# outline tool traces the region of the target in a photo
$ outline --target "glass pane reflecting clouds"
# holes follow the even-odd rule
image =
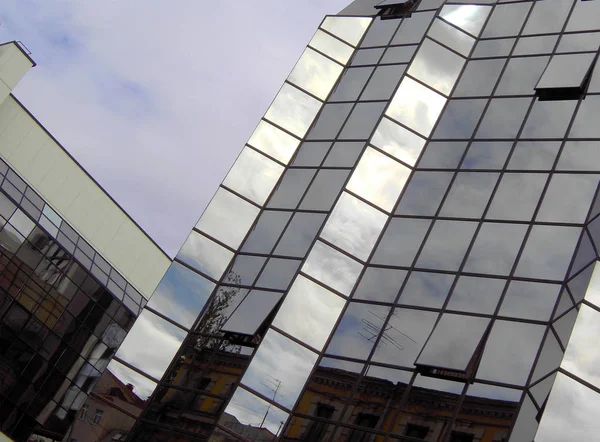
[[[263,152],[284,163],[287,164],[298,147],[299,140],[265,121],[261,120],[248,142],[248,144]]]
[[[272,249],[286,225],[291,216],[292,212],[274,211],[267,210],[262,212],[260,217],[248,236],[241,250],[244,252],[265,253],[269,253]]]
[[[411,266],[418,250],[431,224],[431,220],[427,219],[415,219],[393,218],[388,226],[382,239],[379,244],[372,260],[373,263],[407,267]]]
[[[345,295],[349,295],[357,279],[363,265],[319,241],[317,241],[313,247],[306,261],[302,268],[302,271]]]
[[[245,385],[268,397],[274,395],[267,380],[274,372],[282,384],[282,394],[275,401],[286,407],[292,408],[306,381],[317,359],[317,354],[303,347],[271,329],[268,331],[241,381]]]
[[[383,118],[377,128],[372,138],[371,143],[375,146],[404,162],[410,166],[414,166],[425,144],[425,140],[412,132],[386,118]]]
[[[365,271],[357,288],[353,296],[354,299],[361,299],[385,302],[393,302],[396,297],[408,271],[403,270],[390,269],[370,267]]]
[[[273,324],[285,332],[318,350],[322,349],[334,326],[345,303],[344,299],[300,275],[296,279],[278,312]]]
[[[134,393],[142,399],[147,400],[154,391],[157,385],[155,382],[141,375],[113,359],[107,366],[107,370],[116,376],[124,385],[131,384],[134,388]]]
[[[357,45],[371,21],[371,18],[355,17],[326,17],[321,26],[324,29],[353,45]]]
[[[145,309],[140,315],[118,351],[117,356],[153,377],[160,379],[186,336],[186,332]],[[147,344],[151,342],[151,347]]]
[[[548,284],[520,281],[512,281],[506,294],[503,300],[499,315],[534,320],[548,321],[553,310],[558,296],[560,292],[561,286],[556,284]]]
[[[454,289],[446,308],[449,310],[455,310],[465,312],[488,314],[493,314],[507,281],[502,279],[482,278],[466,276],[461,276],[458,281]]]
[[[265,118],[275,123],[299,137],[304,136],[312,123],[321,106],[320,102],[294,87],[288,84],[284,84],[280,90],[279,93],[265,114]]]
[[[297,212],[282,237],[275,251],[275,254],[290,256],[304,257],[318,232],[326,216],[325,214],[307,213]]]
[[[454,86],[465,60],[461,57],[429,39],[425,39],[422,44],[409,69],[408,73],[414,77],[426,83],[443,94],[448,95]]]
[[[401,83],[388,108],[386,114],[416,131],[425,136],[429,135],[447,100],[441,95],[409,78],[406,77]]]
[[[416,271],[411,273],[398,301],[399,304],[421,306],[435,308],[441,308],[447,296],[455,277],[454,275],[424,272],[418,272]]]
[[[219,240],[233,248],[237,248],[240,244],[259,213],[259,208],[254,206],[222,188],[219,188],[198,222],[196,228]]]
[[[231,169],[223,182],[224,185],[240,194],[261,205],[265,202],[285,168],[252,149],[245,147]]]
[[[333,210],[321,234],[321,237],[344,250],[364,261],[367,259],[388,217],[383,213],[352,196],[344,192],[341,196]]]
[[[562,368],[579,377],[597,388],[600,388],[600,375],[597,369],[600,362],[600,351],[598,350],[597,341],[600,330],[600,312],[584,304],[580,308],[571,336],[569,340],[561,366]]]
[[[408,178],[411,170],[385,155],[369,147],[365,151],[351,177],[347,185],[348,190],[353,192],[375,204],[387,211],[391,211]]]
[[[346,64],[352,54],[354,49],[352,47],[345,44],[339,40],[320,30],[317,31],[309,43],[310,46],[331,57],[343,64]]]
[[[490,6],[468,5],[445,5],[440,12],[440,17],[473,35],[477,37],[486,21],[488,15],[492,8]]]
[[[437,220],[428,238],[417,262],[417,267],[456,271],[459,267],[477,226],[476,222]]]
[[[475,42],[475,39],[451,26],[441,20],[435,20],[428,33],[428,36],[446,45],[460,53],[464,56],[468,56]]]
[[[232,258],[233,253],[211,240],[196,232],[192,231],[176,256],[176,258],[215,279],[219,279]]]
[[[289,81],[323,100],[328,96],[332,88],[343,69],[342,66],[321,55],[309,48],[307,48],[298,61],[288,78]]]
[[[230,332],[243,334],[249,336],[253,336],[266,319],[282,297],[282,293],[269,292],[258,290],[251,290],[223,325],[220,330]]]
[[[215,286],[215,284],[180,264],[174,261],[167,271],[147,305],[156,310],[185,327],[191,327],[196,318]]]

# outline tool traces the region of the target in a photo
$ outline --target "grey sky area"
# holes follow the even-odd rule
[[[21,40],[29,49],[38,64],[15,89],[14,94],[168,254],[174,255],[220,183],[325,14],[335,14],[348,4],[350,0],[233,0],[224,5],[208,0],[181,0],[167,3],[156,0],[55,0],[3,0],[0,4],[0,41]]]

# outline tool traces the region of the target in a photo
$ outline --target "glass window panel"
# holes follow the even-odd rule
[[[571,129],[569,133],[569,137],[574,138],[596,138],[600,137],[600,127],[597,123],[597,117],[600,111],[600,96],[588,96],[581,103]]]
[[[365,146],[365,142],[335,142],[323,165],[326,167],[354,167],[360,154]]]
[[[228,277],[231,279],[230,284],[245,285],[249,286],[252,285],[267,259],[265,257],[261,257],[249,255],[237,255],[234,260],[228,272]]]
[[[235,433],[243,433],[247,429],[256,428],[256,432],[249,433],[254,435],[259,434],[266,437],[274,439],[282,427],[281,422],[285,422],[288,418],[288,414],[280,409],[269,404],[255,395],[241,388],[237,388],[219,421],[220,424],[228,428]],[[228,434],[217,429],[211,440],[238,441]],[[232,419],[234,422],[228,422],[227,418]],[[248,438],[248,433],[242,435]],[[256,427],[259,423],[261,425],[258,429]],[[264,394],[270,397],[272,394]],[[182,438],[176,440],[186,440]]]
[[[552,371],[556,370],[563,358],[563,351],[551,330],[548,330],[541,352],[530,382],[534,382]]]
[[[282,297],[281,293],[268,292],[259,290],[251,290],[220,329],[224,331],[251,336],[255,335],[260,326],[261,326]]]
[[[383,337],[372,358],[374,362],[378,362],[413,368],[413,365],[431,332],[438,316],[438,312],[433,312],[400,308],[395,308],[385,329]]]
[[[320,27],[342,39],[354,46],[359,42],[372,20],[371,18],[361,17],[332,17],[330,16],[325,18],[325,19]]]
[[[362,47],[379,46],[384,46],[388,45],[399,24],[399,20],[374,20],[365,37],[360,46]]]
[[[415,271],[411,273],[406,285],[403,289],[398,302],[399,304],[420,306],[434,308],[442,308],[455,277],[456,276],[452,275],[438,273],[420,272]]]
[[[557,165],[557,170],[586,171],[600,171],[600,153],[598,150],[598,142],[580,141],[570,141],[565,143],[564,147]]]
[[[584,223],[597,187],[600,176],[596,175],[570,174],[554,174],[551,179],[550,183],[546,192],[536,220],[540,221]]]
[[[345,311],[325,352],[331,355],[340,355],[357,359],[367,359],[390,311],[389,307],[371,304],[365,304],[352,302]],[[380,342],[380,346],[387,345]]]
[[[204,236],[192,231],[176,256],[176,258],[211,277],[215,279],[219,279],[233,256],[233,253]]]
[[[523,37],[519,39],[512,55],[546,54],[552,53],[558,39],[558,35],[552,35],[554,36],[530,37]]]
[[[219,240],[233,248],[237,248],[244,238],[259,213],[260,209],[254,206],[222,188],[219,188],[198,222],[196,228]]]
[[[460,73],[465,60],[461,57],[429,39],[425,39],[410,66],[408,73],[418,79],[426,83],[434,89],[446,95],[449,95]]]
[[[392,302],[394,301],[403,282],[406,276],[407,272],[402,270],[369,267],[364,273],[356,290],[353,296],[354,299],[362,299],[383,302]]]
[[[561,144],[560,142],[554,142],[547,141],[543,142],[518,142],[514,150],[508,165],[508,170],[550,170],[552,167]]]
[[[308,187],[314,175],[316,170],[310,169],[288,169],[284,174],[282,179],[276,188],[267,205],[270,208],[274,208],[295,209],[304,193]]]
[[[248,144],[282,162],[287,164],[297,148],[299,143],[298,139],[286,133],[265,121],[261,120],[248,142]]]
[[[447,100],[443,96],[407,77],[405,77],[391,101],[386,114],[416,131],[425,136],[429,135]]]
[[[221,285],[211,299],[208,305],[203,312],[200,320],[196,325],[194,329],[204,335],[212,335],[219,334],[223,325],[224,325],[230,316],[237,308],[247,295],[250,290],[237,287]],[[217,338],[209,337],[198,338],[196,344],[196,348],[211,347],[217,348],[223,345],[222,341]],[[224,282],[226,283],[237,283],[235,274],[228,274]]]
[[[268,210],[263,211],[254,227],[250,233],[241,250],[243,252],[269,254],[273,248],[280,235],[286,226],[291,216],[291,212],[273,211]]]
[[[600,354],[597,349],[596,343],[600,324],[598,311],[584,304],[580,308],[578,315],[561,364],[562,368],[598,388],[600,385],[600,377],[597,372],[596,368],[598,365]]]
[[[548,321],[553,310],[562,286],[555,284],[548,284],[520,281],[512,281],[504,298],[498,315],[534,320]]]
[[[190,328],[193,324],[202,308],[215,287],[215,284],[185,267],[177,262],[173,262],[165,274],[150,300],[147,306],[156,310],[185,327]]]
[[[495,7],[482,35],[485,37],[504,37],[518,34],[527,16],[529,10],[534,2],[525,2],[521,3],[498,5]]]
[[[474,353],[490,323],[491,319],[452,314],[443,314],[433,331],[417,360],[415,364],[445,369],[461,371],[466,371],[468,364],[472,360]]]
[[[449,47],[460,53],[464,56],[468,56],[475,42],[475,39],[451,26],[441,20],[435,20],[428,33],[428,36]]]
[[[385,48],[375,48],[371,49],[361,49],[356,51],[351,63],[352,66],[371,65],[377,64]]]
[[[515,274],[515,276],[534,278],[557,280],[563,279],[574,252],[575,247],[579,238],[580,229],[575,227],[571,227],[536,225],[532,229],[519,261]]]
[[[565,314],[557,319],[555,321],[552,325],[555,332],[564,348],[568,345],[569,339],[571,333],[577,317],[578,312],[576,308],[569,311]]]
[[[0,247],[12,253],[16,253],[25,240],[25,238],[13,227],[9,224],[6,224],[0,232]]]
[[[453,169],[457,168],[460,161],[467,146],[467,142],[430,142],[424,152],[417,167],[422,168],[445,169]]]
[[[587,232],[584,231],[578,248],[574,259],[571,266],[570,273],[568,274],[572,275],[578,272],[597,258],[597,253]]]
[[[288,259],[270,258],[256,284],[259,288],[260,287],[286,291],[289,286],[299,267],[301,262],[300,260],[292,260]]]
[[[267,379],[267,373],[274,373],[285,387],[285,395],[281,395],[274,400],[282,405],[291,409],[305,384],[317,359],[317,355],[308,349],[303,347],[273,330],[269,330],[265,336],[246,372],[241,382],[247,386],[266,396],[270,397],[273,393]]]
[[[458,270],[477,226],[476,222],[437,220],[428,238],[417,262],[417,267],[454,271]]]
[[[380,62],[382,64],[387,63],[391,64],[398,63],[408,63],[412,58],[416,50],[417,46],[415,45],[410,45],[406,46],[398,46],[388,47],[383,57]]]
[[[434,216],[437,211],[441,201],[447,190],[450,182],[454,174],[451,172],[438,172],[416,171],[409,182],[407,188],[400,201],[396,210],[395,214],[400,215]]]
[[[372,131],[379,120],[387,103],[383,102],[370,102],[368,103],[358,103],[354,108],[339,137],[342,139],[366,139],[370,138]]]
[[[493,325],[481,360],[477,374],[478,379],[517,385],[524,385],[527,380],[540,345],[546,326],[507,321],[496,320]]]
[[[502,219],[507,220],[530,221],[536,208],[547,179],[547,174],[521,173],[505,173],[502,178],[491,205],[486,215],[487,219]]]
[[[284,84],[266,113],[264,117],[299,137],[304,136],[312,123],[321,106],[321,102],[292,86],[288,84]]]
[[[314,125],[310,130],[307,137],[309,139],[334,139],[337,135],[340,129],[344,123],[353,106],[353,103],[342,103],[338,104],[325,104]]]
[[[393,45],[399,44],[420,43],[425,33],[435,14],[435,10],[427,12],[413,13],[410,19],[403,20],[391,43]]]
[[[581,88],[587,73],[590,71],[595,54],[560,54],[552,57],[536,86],[536,89],[559,88],[565,87],[567,88],[574,87]]]
[[[306,261],[302,268],[302,271],[345,295],[349,295],[362,269],[362,265],[343,254],[326,245],[321,242],[317,241],[313,247]]]
[[[333,205],[335,200],[339,194],[350,172],[346,170],[329,170],[325,169],[319,171],[316,176],[301,204],[299,209],[310,210],[321,210],[326,211],[330,210]]]
[[[272,161],[263,155],[248,147],[245,147],[230,170],[222,184],[260,205],[264,204],[280,177],[284,170],[284,167]]]
[[[123,342],[117,353],[118,357],[157,379],[161,378],[186,336],[186,332],[146,310],[144,310],[137,319],[134,325]],[[153,345],[148,345],[149,341]]]
[[[0,192],[0,216],[7,220],[12,216],[16,209],[16,205],[3,193]],[[47,207],[49,206],[44,206]],[[51,219],[53,218],[48,218]],[[60,221],[59,224],[60,226]]]
[[[145,401],[149,399],[155,389],[157,384],[151,380],[130,369],[124,365],[114,360],[111,360],[103,376],[107,376],[112,375],[118,379],[124,385],[132,385],[134,393],[140,398]]]
[[[488,15],[492,8],[488,6],[468,5],[445,5],[440,12],[440,17],[453,24],[476,37],[478,36],[486,21]]]
[[[600,307],[600,266],[597,261],[594,265],[590,266],[592,271],[591,279],[589,280],[589,284],[586,288],[585,293],[585,300],[598,307]],[[572,286],[570,282],[569,287]],[[576,300],[578,297],[576,295]]]
[[[17,209],[13,215],[7,221],[21,234],[25,237],[29,236],[35,226],[35,224],[21,209]]]
[[[307,48],[298,61],[289,76],[287,80],[323,100],[328,96],[343,69],[341,65],[329,59],[309,48]]]
[[[506,283],[506,280],[500,279],[472,277],[470,276],[460,276],[451,296],[446,308],[449,310],[486,314],[493,314],[495,310]]]
[[[307,213],[298,212],[294,216],[280,242],[275,250],[275,254],[286,256],[291,256],[304,257],[322,225],[325,219],[326,215],[322,214]]]
[[[502,169],[510,152],[513,144],[509,142],[473,142],[470,146],[466,156],[460,167],[464,169]]]
[[[585,1],[583,2],[576,2],[575,7],[569,19],[566,29],[566,31],[574,31],[597,30],[597,22],[596,18],[600,12],[600,6],[595,1]]]
[[[600,35],[599,31],[594,33],[573,34],[563,35],[560,41],[557,49],[557,53],[589,51],[596,51],[600,44]]]
[[[464,271],[469,272],[499,275],[508,275],[511,271],[527,230],[527,225],[522,224],[492,223],[487,222],[482,225],[465,265]]]
[[[470,99],[468,100],[452,100],[446,108],[434,133],[433,138],[460,139],[466,139],[471,138],[476,125],[480,118],[483,110],[487,103],[487,99]]]
[[[377,147],[411,166],[415,164],[423,148],[425,140],[412,132],[384,117],[380,122],[372,138],[371,143]]]
[[[407,180],[410,174],[410,169],[385,155],[369,147],[368,147],[363,154],[346,187],[351,191],[377,205],[387,211],[391,211]]]
[[[360,98],[362,100],[389,100],[396,88],[405,70],[406,66],[404,65],[391,65],[389,66],[380,66],[376,68],[368,84]]]
[[[431,224],[431,220],[421,219],[415,219],[393,218],[388,226],[380,242],[372,259],[373,263],[408,267],[411,266],[418,250]]]
[[[368,258],[373,247],[379,236],[388,217],[383,213],[345,192],[344,191],[339,199],[321,233],[321,237],[340,248],[364,261]]]
[[[556,33],[561,31],[574,0],[559,0],[548,2],[536,2],[523,31],[524,35],[533,34]]]
[[[443,205],[440,214],[442,216],[467,218],[465,217],[477,218],[481,217],[486,207],[499,177],[499,173],[477,172],[459,172],[456,177]]]
[[[309,43],[309,46],[333,58],[337,61],[345,65],[354,51],[352,47],[348,45],[320,30],[317,31]]]
[[[513,47],[516,40],[515,38],[509,38],[505,39],[479,40],[472,55],[473,58],[500,57],[508,56]]]
[[[273,325],[320,351],[328,338],[345,304],[345,300],[302,276],[298,276],[278,312]]]
[[[453,93],[454,97],[484,96],[490,95],[498,79],[504,65],[505,59],[490,59],[488,60],[473,60],[468,62],[466,67],[456,88]]]
[[[292,163],[292,166],[307,166],[316,167],[320,166],[331,145],[331,142],[303,142],[301,145]]]
[[[529,57],[511,58],[508,63],[504,71],[500,82],[496,90],[495,95],[530,95],[535,93],[535,88],[548,62],[549,57]]]
[[[527,121],[520,136],[523,138],[563,138],[570,122],[577,102],[575,101],[541,101],[537,100],[534,105],[528,116]]]
[[[345,70],[340,80],[330,98],[329,101],[353,101],[357,100],[371,74],[374,69],[373,67],[359,67],[357,68],[350,68]]]
[[[515,138],[523,121],[525,115],[531,102],[531,98],[498,98],[492,99],[476,134],[476,138],[482,138],[486,139],[495,138]]]

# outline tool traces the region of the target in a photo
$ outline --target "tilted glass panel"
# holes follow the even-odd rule
[[[595,54],[560,54],[552,57],[535,88],[537,89],[560,88],[581,88],[585,79],[591,68]]]
[[[354,167],[365,146],[365,142],[336,142],[333,146],[328,154],[323,166],[328,167]]]
[[[410,275],[397,303],[404,305],[411,305],[434,308],[441,308],[446,299],[451,286],[456,276],[447,274],[413,271]]]
[[[250,290],[226,285],[221,285],[213,296],[204,310],[200,319],[195,326],[195,330],[206,337],[198,338],[197,345],[198,348],[207,347],[218,347],[220,341],[209,336],[220,335],[221,328],[247,295]],[[226,284],[232,283],[233,284],[237,283],[235,275],[228,275],[227,280],[223,282]]]
[[[278,312],[273,325],[317,350],[321,350],[330,334],[346,302],[344,299],[321,286],[300,275],[295,281]]]
[[[306,254],[325,219],[326,215],[324,214],[307,213],[297,212],[290,223],[280,241],[274,253],[279,255],[303,257]]]
[[[219,279],[232,258],[233,253],[199,233],[192,231],[176,256],[176,258],[211,277]]]
[[[493,314],[506,284],[506,280],[501,279],[470,277],[472,276],[460,276],[460,277],[453,291],[446,308],[449,310],[486,314]]]
[[[346,64],[351,56],[354,50],[352,47],[347,45],[341,41],[318,29],[317,31],[309,43],[309,46],[333,58],[337,61],[343,64]]]
[[[321,26],[322,29],[324,29],[349,43],[354,46],[358,44],[364,33],[372,20],[371,18],[355,17],[326,17]]]
[[[250,233],[241,249],[242,252],[257,253],[270,253],[286,226],[293,212],[264,210],[260,216],[257,222]]]
[[[282,297],[281,293],[268,292],[259,290],[251,290],[220,329],[223,331],[253,336]]]
[[[265,121],[261,120],[250,138],[248,144],[282,162],[287,164],[298,147],[299,140]]]
[[[505,38],[501,39],[481,40],[478,42],[472,55],[473,58],[498,57],[503,57],[508,55],[512,49],[516,40],[515,38]]]
[[[506,4],[504,5],[500,4],[495,7],[482,35],[484,37],[503,37],[517,35],[521,28],[533,3],[534,2],[521,2],[523,3]]]
[[[518,142],[511,156],[507,169],[510,170],[550,170],[552,167],[560,147],[562,143],[558,142],[545,141],[547,142]]]
[[[472,48],[475,43],[475,39],[440,20],[435,20],[428,33],[428,36],[446,45],[465,56],[468,56]]]
[[[408,215],[433,216],[437,211],[441,201],[447,190],[450,182],[453,176],[453,172],[420,171],[416,171],[409,182],[406,190],[399,203],[395,213],[397,215]]]
[[[215,287],[215,284],[185,267],[177,262],[173,262],[165,274],[148,303],[148,307],[152,308],[180,324],[184,326],[190,328]]]
[[[488,60],[475,60],[469,61],[453,94],[456,97],[485,96],[491,94],[492,90],[495,85],[505,63],[505,59],[490,59]]]
[[[535,3],[533,10],[528,18],[527,23],[523,31],[523,35],[536,34],[555,33],[561,31],[568,15],[569,10],[573,4],[573,0],[555,0],[548,2],[541,1]]]
[[[228,270],[228,275],[235,278],[234,284],[247,286],[252,285],[256,278],[256,277],[261,270],[267,258],[258,256],[246,255],[240,255],[242,254],[236,256]]]
[[[407,275],[407,271],[403,270],[369,267],[364,273],[353,295],[353,299],[361,299],[382,302],[393,302]]]
[[[284,174],[282,179],[273,193],[267,205],[270,208],[276,208],[295,209],[314,176],[316,169],[288,169]]]
[[[284,167],[274,162],[252,149],[245,147],[242,151],[223,182],[223,185],[246,197],[260,205],[264,204],[284,170]]]
[[[513,144],[512,142],[473,142],[469,147],[468,151],[461,165],[461,169],[502,169],[512,148]]]
[[[313,210],[330,211],[344,184],[350,172],[349,170],[342,170],[320,169],[302,201],[300,205],[300,209],[305,210]]]
[[[356,104],[339,137],[341,139],[368,139],[384,110],[386,103],[384,102],[365,102]]]
[[[324,106],[315,123],[308,133],[307,139],[334,139],[337,135],[353,107],[352,103],[331,103]]]
[[[288,288],[302,261],[297,260],[274,258],[270,258],[262,272],[256,284],[257,287],[267,288],[284,291]]]
[[[531,102],[531,98],[497,98],[491,100],[490,104],[478,129],[475,135],[476,138],[490,139],[493,138],[515,138],[523,121],[524,117]]]
[[[393,218],[387,228],[381,241],[380,242],[372,259],[372,263],[389,265],[410,267],[423,240],[432,221],[428,219],[413,219]]]
[[[136,395],[143,400],[149,399],[157,385],[155,382],[123,365],[115,360],[112,360],[109,364],[105,372],[109,372],[125,385],[131,384]]]
[[[425,33],[435,14],[435,11],[427,11],[429,12],[413,13],[411,17],[408,19],[403,20],[391,43],[392,45],[416,43],[420,43]]]
[[[240,244],[258,215],[260,209],[254,206],[222,188],[219,188],[196,225],[196,228],[219,240],[233,248],[237,248]]]
[[[530,221],[536,208],[548,177],[548,174],[532,173],[505,173],[502,178],[494,196],[492,203],[486,215],[486,219],[496,219],[526,221]]]
[[[422,250],[419,258],[417,262],[417,267],[454,271],[458,270],[472,238],[475,232],[477,222],[437,220]]]
[[[569,133],[569,138],[600,138],[600,126],[596,124],[597,122],[597,116],[600,111],[600,96],[587,96],[586,99],[581,102],[571,129]]]
[[[317,241],[313,247],[306,261],[302,268],[302,271],[345,295],[349,295],[362,269],[362,264],[352,259],[319,241]]]
[[[471,137],[484,108],[487,103],[487,99],[473,99],[469,100],[451,100],[445,109],[432,138],[443,139],[467,139]]]
[[[467,146],[467,142],[429,142],[418,164],[418,168],[445,169],[456,169],[462,157]]]
[[[523,37],[519,39],[512,55],[547,54],[552,53],[558,39],[558,35],[551,35],[553,36],[531,37]]]
[[[531,95],[535,93],[535,88],[549,60],[546,55],[541,57],[527,57],[511,58],[506,66],[499,84],[494,95]]]
[[[273,392],[267,380],[268,374],[273,373],[285,388],[285,394],[275,398],[275,402],[291,409],[305,384],[317,359],[317,354],[287,338],[274,330],[270,329],[266,334],[241,381],[243,384],[268,397],[273,396]]]
[[[395,65],[391,66],[378,66],[375,70],[365,89],[359,98],[362,100],[389,100],[391,96],[394,92],[405,70],[406,66],[404,65]]]
[[[407,46],[400,46],[388,47],[383,57],[380,62],[381,64],[388,63],[392,64],[395,63],[409,63],[417,48],[417,45],[409,45]]]
[[[563,138],[566,132],[576,106],[577,100],[566,101],[545,101],[539,100],[535,102],[529,114],[525,125],[520,136],[522,138]]]
[[[387,115],[425,136],[429,135],[447,100],[441,95],[409,78],[405,77],[401,83],[386,112]]]
[[[367,259],[387,219],[386,215],[371,206],[344,192],[339,199],[321,233],[321,237],[342,249],[364,261]]]
[[[584,171],[600,171],[600,152],[598,149],[598,143],[593,141],[570,141],[565,143],[564,147],[557,165],[557,170]]]
[[[593,266],[592,274],[585,292],[585,300],[599,308],[600,306],[600,266],[597,261]]]
[[[592,33],[572,34],[563,35],[560,41],[556,52],[559,53],[573,52],[596,51],[600,45],[600,32],[596,32]]]
[[[598,26],[597,18],[600,13],[600,5],[594,1],[575,1],[575,7],[570,17],[565,30],[568,32],[571,31],[583,31],[587,30],[592,31],[597,30]]]
[[[397,20],[378,20],[374,20],[365,37],[361,43],[361,47],[387,46],[401,21]]]
[[[440,216],[468,218],[480,218],[484,211],[498,179],[499,174],[495,173],[477,172],[459,172],[456,176],[453,184],[448,194],[440,212]]]
[[[309,48],[307,48],[298,61],[289,76],[287,80],[296,85],[323,100],[328,96],[343,69],[341,65],[334,62]]]
[[[303,142],[298,150],[296,155],[290,166],[304,166],[317,167],[321,165],[323,159],[331,146],[331,142]]]
[[[303,137],[312,123],[321,106],[320,102],[303,92],[288,84],[284,84],[266,113],[265,118],[289,131],[299,137]]]
[[[492,8],[488,6],[472,5],[445,5],[440,12],[440,17],[453,24],[476,37],[478,36],[486,21],[488,15]]]
[[[451,370],[466,371],[467,367],[489,324],[491,319],[451,314],[443,314],[434,329],[418,358],[414,364]]]
[[[339,101],[353,101],[357,100],[368,80],[374,68],[372,67],[358,67],[356,68],[350,68],[345,70],[340,80],[330,98],[328,101],[332,102]]]
[[[388,212],[392,210],[394,205],[404,186],[410,174],[410,169],[385,155],[369,147],[368,147],[363,154],[350,179],[347,185],[347,189],[375,204]]]
[[[572,223],[584,223],[597,188],[600,177],[599,175],[579,174],[554,174],[546,191],[543,202],[536,218],[539,221],[559,222]]]
[[[351,66],[373,65],[377,64],[383,53],[386,48],[374,48],[370,49],[360,49],[356,51],[353,58],[352,57]]]
[[[555,284],[546,284],[527,281],[511,281],[507,292],[503,300],[499,313],[500,316],[505,316],[534,320],[549,321],[562,286]]]
[[[425,140],[412,132],[384,117],[380,122],[371,140],[372,144],[409,165],[414,166],[425,144]]]
[[[600,376],[598,375],[596,367],[600,361],[600,353],[597,348],[597,340],[600,322],[600,313],[596,310],[584,304],[580,308],[561,364],[561,368],[589,383],[598,389],[600,386]]]

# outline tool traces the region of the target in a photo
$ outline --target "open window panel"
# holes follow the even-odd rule
[[[389,19],[404,17],[409,17],[417,4],[420,0],[383,0],[374,7],[379,10],[379,15],[382,20]]]
[[[254,347],[259,345],[269,325],[272,321],[277,306],[281,300],[283,294],[281,293],[258,290],[252,290],[245,297],[236,309],[222,326],[221,330],[232,343]]]
[[[443,313],[416,360],[415,365],[422,375],[455,381],[473,383],[489,331],[490,319],[485,318]]]
[[[577,100],[586,93],[591,76],[593,68],[597,58],[596,54],[586,53],[582,54],[557,54],[552,57],[534,89],[540,101]]]

